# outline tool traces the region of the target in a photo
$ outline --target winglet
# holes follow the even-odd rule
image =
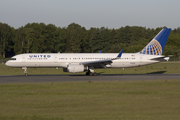
[[[119,59],[122,55],[123,52],[123,48],[115,59],[111,59],[114,60]]]
[[[102,53],[102,50],[100,50],[99,53]]]
[[[123,52],[123,48],[118,55],[117,58],[120,58]]]

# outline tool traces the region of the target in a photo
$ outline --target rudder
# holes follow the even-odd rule
[[[155,55],[162,55],[163,50],[169,35],[171,30],[171,28],[165,28],[161,30],[146,46],[141,52],[138,53],[142,54]]]

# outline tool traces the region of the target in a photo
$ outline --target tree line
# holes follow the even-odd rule
[[[135,26],[128,26],[122,27],[118,29],[109,29],[104,27],[98,28],[91,28],[88,30],[78,24],[74,23],[69,24],[67,27],[57,27],[51,23],[47,25],[43,23],[29,23],[17,29],[15,29],[7,24],[0,22],[0,58],[7,58],[17,54],[26,53],[58,53],[56,52],[65,53],[96,53],[101,50],[105,53],[118,53],[123,48],[125,53],[138,52],[142,50],[149,42],[162,28],[155,28],[157,29]],[[172,30],[169,37],[163,52],[164,55],[173,55],[178,58],[180,55],[180,27]]]

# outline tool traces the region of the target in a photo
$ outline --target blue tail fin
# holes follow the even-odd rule
[[[146,47],[140,52],[138,53],[142,54],[155,55],[162,55],[163,50],[169,35],[171,30],[170,28],[165,28],[163,29],[152,39],[150,43],[149,42],[147,46],[146,44]]]

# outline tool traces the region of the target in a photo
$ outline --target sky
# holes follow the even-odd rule
[[[72,23],[76,23],[89,30],[92,27],[98,28],[102,27],[106,27],[110,29],[117,29],[121,27],[130,26],[140,26],[148,28],[152,28],[163,27],[165,26],[172,29],[180,27],[180,0],[0,0],[0,23],[6,23],[12,27],[16,29],[22,26],[24,26],[28,23],[32,23],[34,22],[38,23],[53,24],[58,27],[66,27]]]

